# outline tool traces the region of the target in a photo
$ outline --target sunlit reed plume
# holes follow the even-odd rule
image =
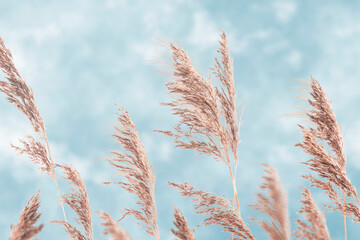
[[[291,235],[290,228],[289,216],[288,215],[287,198],[286,194],[283,189],[281,182],[276,169],[270,165],[261,164],[266,167],[265,172],[265,176],[262,178],[266,181],[259,188],[267,191],[267,195],[260,193],[257,194],[257,203],[251,206],[255,208],[259,212],[267,214],[270,218],[271,222],[269,223],[263,220],[262,221],[254,220],[260,224],[260,225],[267,233],[272,240],[289,240]]]
[[[119,108],[119,113],[116,115],[120,125],[115,127],[115,131],[112,135],[117,143],[121,145],[126,152],[112,151],[113,157],[108,160],[109,164],[115,167],[119,173],[127,179],[127,182],[107,182],[104,184],[119,184],[122,188],[130,193],[134,193],[138,198],[137,204],[140,210],[130,209],[125,209],[125,212],[121,219],[128,215],[132,215],[137,219],[139,224],[145,228],[145,232],[159,240],[159,231],[157,213],[155,195],[155,177],[152,171],[152,168],[149,162],[143,145],[138,134],[136,126],[132,121],[128,112]]]
[[[296,220],[297,226],[296,230],[293,234],[297,239],[301,239],[324,240],[331,240],[329,232],[326,223],[325,215],[321,213],[318,208],[310,192],[307,188],[302,188],[303,190],[302,194],[303,198],[300,201],[302,204],[301,210],[298,213],[302,214],[303,213],[307,222],[299,219]]]
[[[103,211],[98,212],[100,215],[100,219],[102,220],[101,225],[105,227],[103,234],[105,236],[109,235],[110,236],[112,240],[131,240],[131,239],[128,233],[126,233],[121,229],[116,221],[107,213]]]
[[[306,114],[311,123],[310,127],[299,126],[303,134],[303,142],[295,144],[313,157],[303,163],[311,170],[317,174],[319,179],[311,175],[304,176],[304,178],[309,180],[313,186],[321,189],[326,193],[331,201],[335,205],[326,206],[332,210],[340,210],[346,216],[350,217],[353,221],[360,222],[359,200],[356,189],[351,183],[347,175],[345,167],[346,165],[346,159],[343,150],[343,140],[338,122],[332,109],[330,100],[326,96],[325,92],[317,81],[312,78],[309,84],[310,89],[308,92],[309,96],[307,101],[312,108]],[[343,193],[339,197],[339,190]],[[328,147],[331,151],[327,151]],[[344,225],[346,223],[344,218]]]
[[[171,229],[171,232],[177,237],[176,240],[195,240],[194,231],[189,228],[188,223],[186,219],[180,210],[174,207],[174,215],[175,221],[174,219],[173,223],[176,228],[177,229]]]
[[[14,65],[12,55],[9,49],[7,49],[1,37],[0,38],[0,67],[6,76],[6,81],[0,81],[0,92],[3,92],[7,97],[6,99],[17,107],[29,120],[34,130],[37,134],[36,138],[28,135],[26,139],[20,139],[22,146],[11,146],[19,153],[28,155],[33,162],[38,165],[41,171],[49,175],[49,177],[54,179],[58,192],[59,197],[62,195],[59,188],[55,171],[55,167],[51,155],[44,123],[34,99],[33,91],[22,78]],[[62,209],[65,221],[67,221],[63,204],[60,198],[60,202]]]
[[[52,221],[65,226],[66,230],[72,239],[76,240],[81,239],[88,240],[92,240],[93,238],[92,234],[93,230],[92,225],[91,211],[89,202],[86,190],[85,185],[78,171],[74,167],[65,164],[61,165],[57,165],[62,168],[66,176],[65,179],[68,180],[71,187],[72,193],[64,193],[62,196],[64,203],[74,210],[77,216],[75,219],[76,223],[82,226],[84,233],[82,235],[81,231],[74,226],[67,222],[63,221]]]
[[[215,66],[211,68],[213,76],[219,80],[218,86],[212,82],[210,78],[206,79],[198,73],[191,61],[189,55],[182,49],[170,43],[169,48],[172,54],[171,63],[171,75],[172,81],[168,82],[166,86],[173,100],[165,105],[170,107],[173,115],[179,117],[179,122],[174,126],[172,131],[157,131],[175,138],[176,147],[190,150],[194,150],[201,154],[209,155],[215,159],[224,162],[228,167],[230,177],[233,185],[234,197],[239,216],[241,216],[239,200],[236,185],[236,172],[238,159],[237,155],[237,151],[239,139],[239,121],[236,110],[236,98],[235,85],[233,75],[233,62],[230,56],[226,36],[224,32],[221,33],[220,47],[218,51],[221,55],[221,59],[215,58]],[[233,160],[229,155],[230,150],[232,152]]]
[[[40,191],[30,199],[27,203],[25,207],[22,211],[18,222],[16,226],[12,225],[11,228],[11,234],[9,240],[29,240],[31,239],[41,231],[44,225],[42,224],[38,226],[35,226],[41,215],[38,211],[38,210],[40,206],[40,198],[39,200]]]
[[[199,190],[194,187],[189,183],[182,183],[178,184],[169,182],[170,185],[177,188],[180,192],[182,196],[190,197],[195,203],[195,213],[209,216],[204,220],[203,225],[207,226],[210,225],[218,225],[222,227],[225,231],[230,233],[234,236],[239,238],[229,238],[232,239],[255,239],[251,232],[236,210],[233,206],[231,200],[228,200],[222,197],[216,196],[210,193],[205,191]]]

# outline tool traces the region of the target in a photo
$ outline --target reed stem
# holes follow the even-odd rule
[[[347,240],[347,233],[346,220],[346,216],[344,212],[344,239]],[[345,202],[345,192],[343,192],[343,197]]]
[[[67,219],[65,211],[62,197],[61,192],[59,187],[55,170],[55,166],[54,169],[54,179],[58,193],[59,198],[60,200],[60,204],[62,209],[63,217],[64,215],[64,220],[67,224]],[[49,145],[45,131],[45,129],[43,129],[43,137],[46,143],[46,145],[48,153],[50,160],[54,167],[54,163],[50,152],[50,148]],[[69,238],[71,239],[70,232],[69,234]]]
[[[225,150],[225,154],[228,165],[230,175],[233,187],[234,193],[234,199],[236,203],[238,211],[239,217],[241,217],[241,214],[239,201],[237,192],[236,183],[233,172],[231,168],[230,162],[230,158],[229,157],[227,148],[224,147]],[[224,144],[222,145],[224,146]]]

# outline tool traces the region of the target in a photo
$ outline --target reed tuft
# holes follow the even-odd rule
[[[194,234],[194,230],[191,230],[188,225],[188,223],[186,219],[180,210],[175,207],[174,208],[174,215],[175,221],[174,219],[173,223],[176,228],[177,229],[171,229],[171,232],[178,238],[175,240],[196,240]]]
[[[271,218],[271,223],[267,223],[267,222],[263,220],[259,221],[253,219],[254,221],[259,223],[262,229],[264,229],[272,240],[290,240],[290,225],[288,213],[287,200],[287,196],[282,187],[281,181],[278,175],[277,171],[273,166],[265,164],[261,164],[267,169],[264,170],[266,175],[262,177],[265,181],[260,187],[260,189],[267,190],[267,196],[261,193],[257,193],[257,204],[249,205],[259,212],[267,214]]]
[[[22,211],[18,222],[17,225],[11,225],[11,234],[9,240],[29,240],[31,239],[40,232],[44,226],[43,224],[38,225],[40,226],[35,226],[41,215],[38,211],[38,210],[40,206],[40,191],[30,199]]]
[[[140,139],[136,126],[132,121],[128,112],[120,108],[118,110],[117,118],[119,125],[115,127],[115,131],[112,135],[115,139],[115,140],[127,153],[116,151],[112,151],[113,156],[107,161],[111,166],[115,167],[117,171],[127,179],[127,182],[120,181],[118,182],[105,182],[105,184],[117,184],[127,192],[135,194],[138,198],[137,204],[141,211],[127,208],[121,218],[122,219],[128,215],[132,215],[137,219],[139,224],[145,228],[145,232],[158,239],[160,238],[159,233],[155,193],[155,176],[152,171],[152,167],[148,159],[143,145]]]

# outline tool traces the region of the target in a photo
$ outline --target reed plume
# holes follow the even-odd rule
[[[186,219],[180,210],[174,207],[174,216],[175,220],[173,222],[174,226],[175,224],[176,229],[171,229],[171,232],[178,238],[175,240],[195,240],[194,231],[189,228],[188,223]]]
[[[34,99],[33,91],[21,77],[14,64],[10,50],[7,49],[2,39],[0,37],[0,67],[7,77],[5,77],[7,81],[0,81],[0,92],[4,93],[7,97],[7,101],[15,105],[29,120],[35,132],[40,134],[40,136],[46,137],[46,133],[44,123]],[[25,140],[21,140],[23,147],[19,147],[13,146],[17,152],[22,154],[25,153],[38,165],[39,165],[41,170],[46,173],[52,178],[54,178],[54,166],[43,143],[30,136]]]
[[[6,81],[0,81],[0,92],[4,93],[7,97],[7,101],[15,105],[29,120],[37,136],[38,137],[29,136],[25,139],[20,140],[22,146],[18,146],[10,145],[20,154],[27,154],[33,162],[38,165],[41,171],[49,175],[50,178],[54,179],[57,188],[61,206],[65,222],[66,220],[66,216],[62,201],[61,200],[61,195],[55,171],[55,166],[51,155],[44,123],[34,99],[34,95],[33,91],[22,78],[16,68],[13,62],[12,55],[9,49],[7,49],[1,37],[0,38],[0,67],[6,76]]]
[[[303,198],[300,201],[302,204],[301,210],[297,213],[305,213],[305,218],[308,223],[298,219],[296,221],[297,225],[298,225],[296,230],[293,234],[297,239],[301,239],[324,240],[331,240],[326,223],[326,219],[324,215],[319,210],[312,196],[310,191],[306,188],[302,188],[303,190],[302,194]]]
[[[112,151],[113,157],[108,160],[109,164],[117,169],[117,171],[126,178],[128,182],[105,182],[105,184],[119,184],[119,186],[128,192],[135,194],[138,198],[137,204],[140,210],[130,209],[126,209],[121,219],[128,215],[133,215],[138,220],[138,224],[145,228],[145,232],[159,240],[159,231],[157,213],[155,195],[155,177],[152,171],[152,167],[149,162],[143,145],[140,139],[136,126],[132,121],[128,112],[119,108],[118,111],[117,118],[120,125],[115,127],[115,131],[112,135],[117,143],[121,145],[123,149],[127,151],[127,153],[116,151]]]
[[[116,221],[107,213],[103,211],[101,211],[97,213],[101,214],[100,215],[100,219],[102,220],[101,225],[105,227],[105,229],[103,233],[104,236],[109,235],[110,235],[112,240],[131,240],[131,239],[128,233],[126,233],[121,229]]]
[[[220,80],[221,86],[218,87],[213,84],[210,78],[206,79],[197,72],[188,55],[184,50],[170,43],[169,48],[172,53],[172,61],[171,76],[174,80],[169,82],[165,85],[174,101],[162,104],[170,107],[173,115],[179,117],[179,122],[174,126],[172,131],[157,131],[175,139],[176,147],[196,151],[200,154],[204,154],[212,157],[216,160],[224,162],[228,167],[233,187],[235,203],[240,217],[240,207],[236,185],[236,172],[238,159],[237,155],[237,151],[239,139],[239,123],[236,110],[236,98],[235,85],[233,75],[233,62],[230,56],[225,33],[222,30],[219,51],[222,59],[215,58],[215,65],[212,69],[212,75]],[[228,153],[232,151],[233,159],[232,161]]]
[[[54,178],[55,171],[52,163],[49,159],[48,157],[48,153],[46,147],[39,141],[35,139],[31,136],[27,136],[27,140],[21,139],[20,140],[22,147],[19,147],[11,144],[11,145],[15,151],[19,154],[26,154],[35,164],[39,165],[39,169],[43,172],[47,173],[51,178]]]
[[[303,163],[311,170],[316,173],[320,179],[318,179],[311,175],[305,175],[304,178],[309,180],[314,187],[321,189],[326,193],[333,204],[332,206],[326,206],[333,211],[338,210],[344,213],[344,224],[346,229],[345,215],[349,217],[356,222],[360,222],[360,212],[359,208],[360,204],[356,189],[351,183],[346,172],[346,158],[343,149],[343,140],[338,122],[332,109],[330,100],[328,100],[324,91],[317,81],[311,78],[309,96],[307,101],[312,108],[306,114],[312,125],[307,128],[299,124],[303,134],[303,142],[295,144],[313,157]],[[339,196],[339,191],[343,192],[342,196]],[[325,149],[329,146],[330,152]]]
[[[290,226],[288,214],[287,199],[286,193],[283,191],[281,181],[279,177],[276,169],[270,165],[261,164],[267,168],[264,171],[266,175],[262,177],[265,181],[260,187],[260,188],[268,191],[268,196],[260,193],[257,194],[257,203],[251,206],[255,208],[259,212],[267,214],[271,218],[271,223],[268,223],[263,220],[261,221],[253,220],[260,224],[260,225],[267,233],[272,240],[290,240]]]
[[[170,43],[169,47],[172,53],[172,77],[174,81],[169,82],[165,85],[171,96],[175,99],[171,102],[162,104],[170,107],[173,114],[180,118],[179,123],[174,126],[173,131],[157,131],[175,138],[176,146],[181,148],[195,150],[200,154],[210,155],[216,159],[223,161],[226,165],[230,165],[231,161],[228,155],[229,148],[233,151],[235,160],[237,159],[237,145],[239,137],[238,130],[238,123],[235,106],[235,92],[233,74],[232,60],[230,57],[225,35],[222,31],[219,52],[222,56],[220,61],[216,58],[212,74],[219,78],[221,82],[225,87],[220,89],[213,84],[210,79],[207,80],[198,73],[193,65],[189,56],[184,50]]]
[[[7,95],[7,100],[11,103],[15,105],[29,120],[35,132],[39,132],[44,133],[45,131],[44,123],[34,99],[33,90],[27,86],[26,82],[22,79],[13,62],[12,55],[9,49],[7,49],[1,37],[0,39],[0,67],[5,74],[6,81],[0,81],[0,91]]]
[[[222,124],[226,135],[226,147],[224,146],[225,150],[229,150],[226,148],[229,144],[233,153],[235,168],[236,170],[237,159],[238,161],[237,152],[238,145],[239,139],[239,121],[237,116],[236,105],[236,99],[235,84],[233,74],[233,61],[230,56],[229,49],[226,36],[222,30],[221,36],[221,40],[219,41],[220,47],[217,52],[221,54],[221,60],[215,57],[215,67],[211,69],[213,70],[213,74],[217,77],[225,88],[221,87],[220,89],[216,87],[216,91],[220,104],[222,115],[226,121]]]
[[[197,214],[209,215],[203,222],[203,226],[214,225],[218,225],[222,227],[224,231],[232,234],[234,236],[229,239],[255,239],[251,232],[239,214],[233,206],[232,200],[228,200],[222,197],[216,196],[210,193],[205,191],[199,190],[194,187],[189,183],[175,183],[169,182],[170,185],[177,188],[180,192],[182,196],[190,197],[195,203],[194,207]]]
[[[42,224],[38,226],[35,226],[41,215],[38,211],[38,210],[40,206],[40,198],[39,200],[40,191],[30,199],[27,203],[25,207],[22,211],[17,225],[16,226],[12,225],[11,228],[11,234],[9,240],[29,240],[31,239],[41,231],[44,225]]]
[[[172,76],[175,82],[169,82],[165,85],[174,99],[172,102],[162,104],[170,107],[173,114],[180,118],[179,123],[174,126],[173,131],[157,131],[175,138],[176,146],[181,148],[195,150],[200,154],[204,154],[209,155],[229,165],[230,161],[225,156],[217,141],[226,142],[226,134],[221,122],[221,115],[217,96],[215,86],[208,80],[199,75],[186,52],[182,49],[170,43],[169,47],[172,52],[173,64],[173,71]]]
[[[74,167],[64,164],[62,165],[58,165],[64,172],[66,176],[64,179],[68,180],[71,187],[72,193],[65,193],[61,196],[63,201],[72,209],[74,210],[78,217],[74,220],[80,225],[81,225],[85,233],[86,234],[82,234],[81,231],[74,226],[67,222],[63,221],[54,221],[52,222],[60,224],[64,226],[71,239],[78,240],[78,239],[91,240],[93,239],[92,234],[93,231],[92,226],[91,211],[89,202],[86,190],[85,185],[78,171]]]

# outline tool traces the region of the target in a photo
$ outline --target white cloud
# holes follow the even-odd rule
[[[290,20],[296,12],[297,8],[297,6],[296,2],[281,1],[277,1],[273,3],[273,7],[275,12],[275,15],[278,20],[282,22],[286,22]]]
[[[153,61],[157,57],[160,52],[159,48],[159,44],[156,44],[155,41],[147,41],[145,42],[135,42],[132,46],[134,54],[135,53],[136,53],[142,57],[144,61]]]
[[[12,157],[14,156],[13,151],[10,146],[10,142],[16,144],[18,141],[18,139],[22,138],[26,135],[23,133],[30,133],[31,129],[30,125],[25,122],[27,121],[22,121],[17,118],[19,116],[14,116],[10,114],[4,113],[2,113],[2,117],[0,121],[0,150],[1,156]]]
[[[173,153],[173,143],[168,141],[156,141],[155,143],[154,134],[156,134],[152,132],[149,134],[141,134],[141,138],[142,138],[146,153],[150,156],[151,155],[155,159],[150,159],[150,162],[155,161],[163,161],[163,162],[167,161],[171,161],[171,157]]]
[[[107,0],[106,2],[106,6],[109,8],[122,7],[127,6],[125,5],[129,2],[126,0]]]
[[[61,27],[64,27],[56,23],[52,22],[45,25],[40,28],[34,28],[28,29],[25,33],[25,34],[34,38],[35,40],[39,45],[51,39],[53,39],[59,36],[63,30]]]
[[[348,9],[344,8],[340,6],[331,6],[332,10],[337,12],[338,13],[336,17],[337,18],[330,18],[333,20],[328,24],[331,26],[330,29],[336,36],[344,39],[355,38],[356,40],[356,34],[360,34],[360,22],[358,18],[355,16],[359,13],[356,11],[352,11]],[[332,16],[328,13],[330,12],[322,10],[321,15],[323,19],[327,19]]]
[[[295,69],[299,69],[302,63],[302,55],[299,51],[295,50],[293,50],[289,52],[288,56],[287,56],[285,61],[293,68]]]
[[[254,31],[247,34],[240,35],[238,34],[236,35],[232,33],[234,32],[226,32],[229,44],[230,51],[233,53],[241,53],[246,51],[248,47],[255,43],[253,42],[260,41],[264,41],[275,38],[274,37],[275,33],[273,30],[269,29],[259,29]],[[272,51],[277,50],[279,44],[277,41],[276,45],[277,46],[268,44],[264,49],[267,53]],[[280,47],[284,47],[282,43],[280,43]]]
[[[162,142],[159,147],[159,151],[161,158],[161,159],[166,161],[170,159],[170,155],[172,154],[173,150],[172,150],[173,148],[172,144],[171,144],[168,142]]]
[[[216,46],[219,39],[219,37],[220,29],[209,16],[208,12],[202,11],[198,11],[193,14],[193,26],[190,34],[188,37],[188,42],[192,43],[193,44],[197,47],[203,49],[212,48],[215,44]]]
[[[17,155],[10,145],[10,144],[19,145],[19,139],[23,139],[28,135],[34,135],[31,126],[27,123],[26,119],[21,120],[17,115],[15,116],[11,114],[4,114],[4,117],[0,119],[0,168],[7,169],[11,172],[17,181],[22,182],[39,177],[43,174],[38,170],[38,166],[30,161],[29,157],[22,155]],[[80,173],[83,179],[89,181],[93,181],[99,183],[105,178],[106,172],[94,168],[94,159],[86,159],[70,151],[64,144],[56,143],[50,141],[50,148],[53,159],[57,163],[64,163],[73,165]]]
[[[160,33],[159,32],[159,28],[163,25],[169,25],[169,19],[173,18],[176,13],[175,14],[176,6],[174,6],[178,3],[170,2],[166,3],[156,4],[151,3],[152,6],[150,11],[146,11],[142,17],[142,20],[147,30],[156,34]]]
[[[71,165],[76,168],[76,169],[80,174],[84,181],[90,181],[96,184],[100,184],[108,177],[108,173],[103,170],[105,169],[100,169],[96,166],[95,161],[99,159],[90,159],[76,154],[69,149],[65,144],[59,143],[50,142],[50,147],[54,161],[59,164],[67,164]]]
[[[276,145],[274,144],[271,148],[271,152],[270,152],[268,157],[269,161],[270,164],[285,163],[293,163],[295,162],[295,158],[293,154],[290,150],[291,148],[292,150],[292,146],[286,145]]]
[[[28,157],[24,156],[17,155],[15,151],[11,148],[10,144],[19,145],[19,139],[21,139],[32,132],[30,125],[25,121],[19,120],[19,116],[14,116],[10,114],[3,113],[0,122],[0,168],[9,171],[18,182],[22,183],[28,180],[36,178],[40,176],[41,174],[36,165],[31,162]]]
[[[358,83],[360,74],[360,70],[358,67],[360,63],[360,48],[357,42],[350,41],[345,43],[323,39],[321,43],[323,47],[322,51],[327,52],[314,64],[313,71],[314,77],[325,85],[326,83],[326,90],[332,97],[334,104],[346,107],[348,104],[353,102],[359,94],[360,87]]]
[[[347,149],[350,155],[357,156],[359,156],[360,154],[360,120],[358,120],[351,128],[350,127],[346,133],[345,138],[346,143],[345,146]],[[358,168],[360,168],[360,162],[358,161],[351,161],[351,163],[355,165]]]
[[[267,54],[273,54],[288,48],[289,45],[286,39],[280,38],[276,41],[270,41],[266,43],[265,44],[264,49],[264,53]]]
[[[344,25],[340,26],[335,26],[333,30],[335,34],[341,37],[346,38],[352,37],[352,35],[360,33],[360,24],[359,22],[355,22],[355,23],[346,24],[344,27]]]
[[[28,12],[28,9],[22,9],[18,11],[18,14],[22,14],[26,11],[30,18],[34,18],[34,20],[25,25],[20,23],[17,28],[13,28],[5,23],[3,33],[9,40],[12,43],[27,41],[32,38],[39,46],[49,41],[57,41],[65,38],[60,37],[75,32],[78,34],[87,30],[91,23],[87,15],[85,7],[82,11],[64,11],[61,7],[50,4],[44,6],[45,9],[40,13],[33,11]],[[57,8],[55,15],[53,9]],[[34,16],[34,14],[39,14],[39,16]]]
[[[330,8],[319,8],[317,15],[317,22],[322,21],[327,21],[317,33],[316,38],[319,50],[322,54],[317,57],[311,69],[313,76],[323,84],[326,91],[330,96],[335,106],[340,106],[345,111],[351,111],[350,106],[355,103],[360,91],[359,79],[360,73],[359,64],[360,66],[360,46],[358,42],[360,35],[360,29],[359,20],[357,12],[350,9],[341,7],[341,5],[328,6]],[[336,16],[332,17],[332,12],[336,12]]]

